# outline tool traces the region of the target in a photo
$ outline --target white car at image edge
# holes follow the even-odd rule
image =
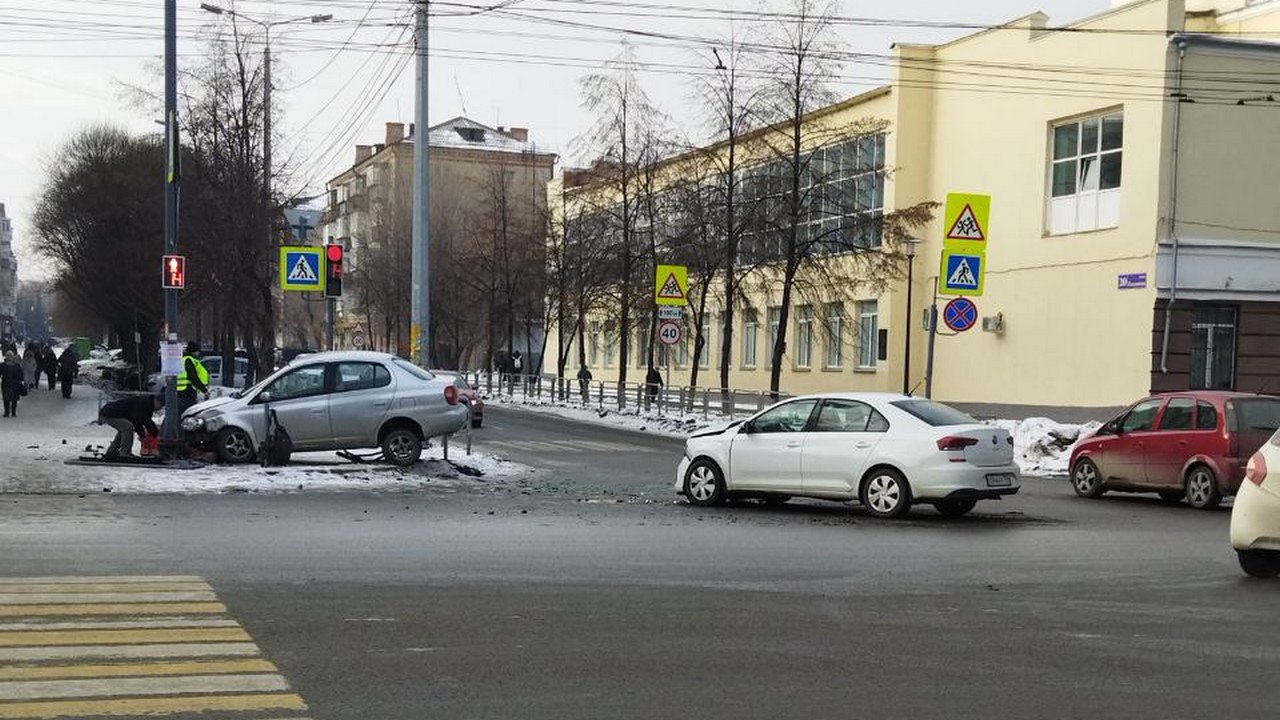
[[[1280,575],[1280,432],[1278,432],[1255,453],[1247,463],[1244,481],[1240,485],[1234,498],[1230,526],[1230,541],[1237,554],[1241,569],[1251,577],[1270,578]]]
[[[1014,461],[1012,437],[1007,430],[984,424],[952,408],[922,398],[886,393],[832,393],[794,398],[771,407],[742,422],[696,433],[687,440],[685,453],[677,469],[675,489],[697,506],[718,505],[730,497],[749,497],[779,503],[796,496],[842,501],[858,500],[871,515],[887,518],[902,517],[914,503],[932,504],[942,515],[955,518],[971,511],[979,500],[994,499],[1019,492],[1019,470]]]

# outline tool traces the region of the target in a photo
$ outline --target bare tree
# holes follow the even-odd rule
[[[638,232],[638,221],[644,207],[639,179],[640,169],[658,159],[647,141],[656,135],[651,130],[660,124],[660,115],[636,79],[634,49],[624,44],[622,53],[601,72],[586,76],[581,82],[583,108],[597,116],[594,125],[580,141],[604,158],[593,169],[597,182],[576,197],[610,219],[605,231],[611,242],[615,264],[610,274],[617,297],[614,307],[619,338],[619,383],[626,382],[631,349],[630,344],[637,302],[645,295],[648,278],[641,273],[647,248],[647,239]]]

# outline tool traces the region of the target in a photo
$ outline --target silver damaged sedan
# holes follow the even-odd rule
[[[192,406],[182,416],[182,426],[192,444],[214,450],[223,462],[238,463],[253,461],[266,433],[268,403],[298,451],[335,450],[380,447],[388,460],[404,467],[418,461],[425,439],[462,430],[467,420],[467,408],[460,400],[452,377],[438,377],[398,357],[384,353],[341,351],[310,354],[283,368],[247,390]]]

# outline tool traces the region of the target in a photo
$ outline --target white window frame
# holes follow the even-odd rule
[[[810,368],[812,361],[814,315],[812,306],[806,305],[797,308],[796,329],[796,342],[795,365],[799,368]]]
[[[1124,116],[1122,107],[1054,123],[1049,126],[1046,224],[1048,235],[1063,235],[1119,227],[1121,191],[1123,186]],[[1068,132],[1071,127],[1075,129],[1074,150],[1059,150],[1059,131]],[[1108,125],[1114,127],[1119,122],[1119,144],[1104,144],[1104,139],[1114,136],[1106,132]],[[1113,167],[1116,180],[1108,181],[1103,175],[1103,164]],[[1059,184],[1069,184],[1070,192],[1060,188]]]
[[[843,365],[844,311],[843,303],[829,303],[826,307],[826,351],[824,367],[831,369],[840,369]]]
[[[604,367],[614,367],[615,356],[618,346],[618,338],[616,334],[608,330],[604,334]]]
[[[758,338],[758,315],[754,309],[743,310],[743,322],[741,360],[742,370],[755,369],[757,364]]]
[[[770,306],[767,311],[767,344],[765,349],[766,355],[764,366],[768,369],[772,369],[773,365],[773,358],[772,353],[773,349],[776,345],[780,328],[781,306]]]
[[[710,369],[710,362],[711,334],[713,326],[711,312],[706,312],[703,317],[702,328],[703,345],[702,350],[697,359],[699,369]]]
[[[876,370],[879,355],[878,340],[879,333],[878,320],[878,301],[874,300],[858,302],[859,324],[859,345],[858,370]]]
[[[591,366],[597,366],[599,360],[601,335],[600,324],[598,321],[591,321],[589,328],[588,336],[589,340],[588,363]]]

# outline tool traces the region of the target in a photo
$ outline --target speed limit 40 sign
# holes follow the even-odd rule
[[[671,320],[664,320],[657,325],[657,336],[660,343],[669,346],[677,345],[683,338],[683,327],[679,322]]]

